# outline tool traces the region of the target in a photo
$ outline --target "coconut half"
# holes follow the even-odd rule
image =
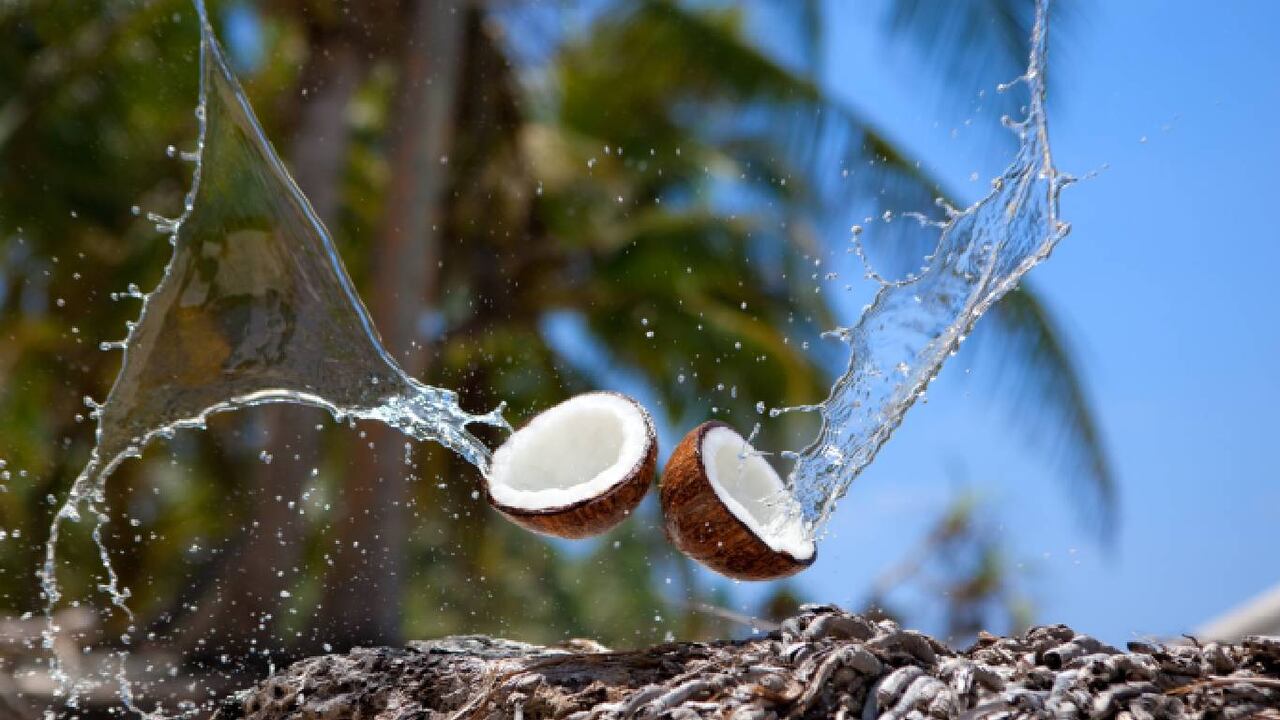
[[[582,538],[602,533],[624,520],[640,502],[654,479],[657,454],[657,442],[653,422],[648,412],[633,399],[617,393],[595,392],[575,396],[537,415],[509,438],[494,454],[486,481],[487,498],[492,506],[513,522],[535,532],[565,538]]]
[[[792,575],[814,563],[817,547],[805,530],[799,504],[786,490],[783,480],[764,458],[759,455],[738,432],[724,423],[711,421],[692,429],[674,450],[660,483],[660,495],[667,535],[681,551],[715,571],[732,578],[750,580],[774,579]]]

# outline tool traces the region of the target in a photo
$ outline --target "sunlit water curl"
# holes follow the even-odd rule
[[[926,257],[927,264],[917,273],[900,280],[887,279],[868,267],[868,275],[881,286],[855,326],[838,328],[827,334],[849,345],[849,363],[823,403],[771,410],[773,417],[788,411],[817,412],[823,421],[817,437],[801,451],[783,453],[795,462],[788,478],[789,497],[782,501],[800,511],[811,536],[818,537],[840,499],[876,455],[983,314],[1016,286],[1027,272],[1048,257],[1070,228],[1059,216],[1059,193],[1074,180],[1055,169],[1048,140],[1044,76],[1047,42],[1047,0],[1037,3],[1028,70],[1021,78],[997,88],[1004,93],[1017,84],[1030,93],[1025,119],[1003,121],[1017,136],[1019,145],[1013,162],[992,184],[991,194],[961,212],[947,207],[936,248]],[[858,237],[854,235],[859,258],[867,262]]]

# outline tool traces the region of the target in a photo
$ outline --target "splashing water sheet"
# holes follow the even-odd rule
[[[97,423],[96,446],[53,521],[40,577],[46,601],[44,645],[51,657],[51,673],[70,708],[94,679],[71,678],[56,653],[54,613],[63,597],[57,578],[60,530],[89,516],[105,579],[98,589],[131,620],[128,589],[121,587],[102,536],[110,520],[105,503],[105,482],[122,461],[139,456],[150,442],[184,428],[201,428],[212,413],[275,402],[323,407],[339,419],[378,419],[415,439],[439,442],[486,472],[490,453],[467,429],[474,422],[509,429],[499,408],[477,416],[460,409],[453,391],[423,385],[405,374],[384,349],[325,229],[267,141],[214,36],[201,0],[194,0],[200,26],[199,129],[192,182],[180,217],[151,217],[173,243],[173,255],[158,287],[143,299],[142,311],[122,344],[124,363],[105,402],[92,405]],[[817,439],[795,454],[785,502],[801,514],[810,533],[816,535],[859,472],[866,467],[979,317],[1047,255],[1068,230],[1058,217],[1058,195],[1071,180],[1054,169],[1048,143],[1043,86],[1047,0],[1038,1],[1029,71],[1017,81],[1031,93],[1026,118],[1008,124],[1019,136],[1018,154],[987,197],[964,211],[949,211],[927,269],[907,281],[885,282],[857,324],[831,333],[851,347],[849,365],[822,404],[791,409],[819,413],[823,423]],[[157,715],[141,708],[124,670],[127,653],[120,651],[118,671],[111,677],[126,708],[144,715]]]
[[[140,315],[123,343],[104,343],[104,349],[122,348],[124,361],[108,397],[99,405],[86,398],[97,421],[96,446],[52,523],[40,577],[46,605],[45,647],[51,654],[51,673],[71,708],[90,678],[71,679],[55,652],[54,611],[63,596],[58,582],[59,540],[63,525],[90,516],[105,580],[98,588],[131,620],[128,589],[121,587],[102,535],[110,519],[105,504],[105,482],[122,461],[139,455],[152,440],[171,437],[179,428],[202,428],[213,413],[269,403],[295,403],[325,408],[339,420],[380,420],[417,440],[438,442],[486,472],[490,451],[467,430],[475,422],[509,429],[499,408],[479,416],[460,409],[453,391],[422,385],[402,371],[383,347],[328,234],[265,137],[214,36],[202,3],[195,4],[200,24],[200,91],[196,114],[199,130],[196,152],[182,155],[196,167],[180,218],[149,216],[171,239],[174,253],[157,288],[143,299]],[[116,679],[123,704],[141,714],[123,670],[127,656],[122,651]]]
[[[899,281],[887,280],[868,268],[868,274],[881,286],[855,326],[828,333],[849,345],[850,358],[844,373],[835,383],[827,399],[818,405],[771,410],[773,416],[792,410],[820,413],[822,424],[818,436],[800,452],[784,454],[796,461],[788,478],[789,496],[781,500],[800,512],[811,536],[816,537],[857,475],[866,468],[980,317],[1048,255],[1070,229],[1059,217],[1059,195],[1074,180],[1055,169],[1048,140],[1044,77],[1046,56],[1048,0],[1038,0],[1028,70],[1024,75],[999,89],[1003,92],[1018,84],[1026,87],[1030,97],[1024,120],[1003,120],[1020,142],[1013,162],[993,184],[992,193],[962,212],[946,207],[947,217],[939,226],[939,239],[922,272]]]

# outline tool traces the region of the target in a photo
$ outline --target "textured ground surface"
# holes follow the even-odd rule
[[[876,623],[829,607],[809,606],[770,636],[743,642],[669,644],[638,651],[608,652],[586,647],[547,648],[481,637],[453,637],[396,648],[374,648],[303,660],[228,700],[215,716],[220,720],[299,718],[326,720],[345,718],[734,718],[832,717],[841,718],[1145,718],[1182,717],[1280,719],[1280,637],[1250,637],[1240,645],[1160,646],[1132,643],[1125,652],[1063,626],[1042,626],[1016,638],[983,637],[969,650],[954,651],[928,637],[887,622]]]

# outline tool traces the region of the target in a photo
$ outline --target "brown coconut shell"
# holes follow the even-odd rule
[[[492,507],[512,522],[535,533],[567,539],[580,539],[598,535],[611,529],[627,518],[640,503],[654,481],[658,449],[657,437],[653,421],[646,409],[631,397],[618,393],[607,393],[626,400],[639,409],[646,422],[647,438],[647,451],[622,481],[614,485],[601,495],[581,500],[567,505],[534,509],[512,507],[498,502],[491,493],[487,481],[485,485],[486,498]]]
[[[788,553],[774,550],[731,511],[720,499],[709,481],[702,456],[703,441],[708,431],[719,426],[730,427],[720,421],[709,421],[692,429],[675,448],[660,481],[660,495],[666,533],[671,542],[685,554],[722,575],[741,580],[768,580],[790,576],[810,566],[816,558],[816,551],[805,559],[799,559]]]

